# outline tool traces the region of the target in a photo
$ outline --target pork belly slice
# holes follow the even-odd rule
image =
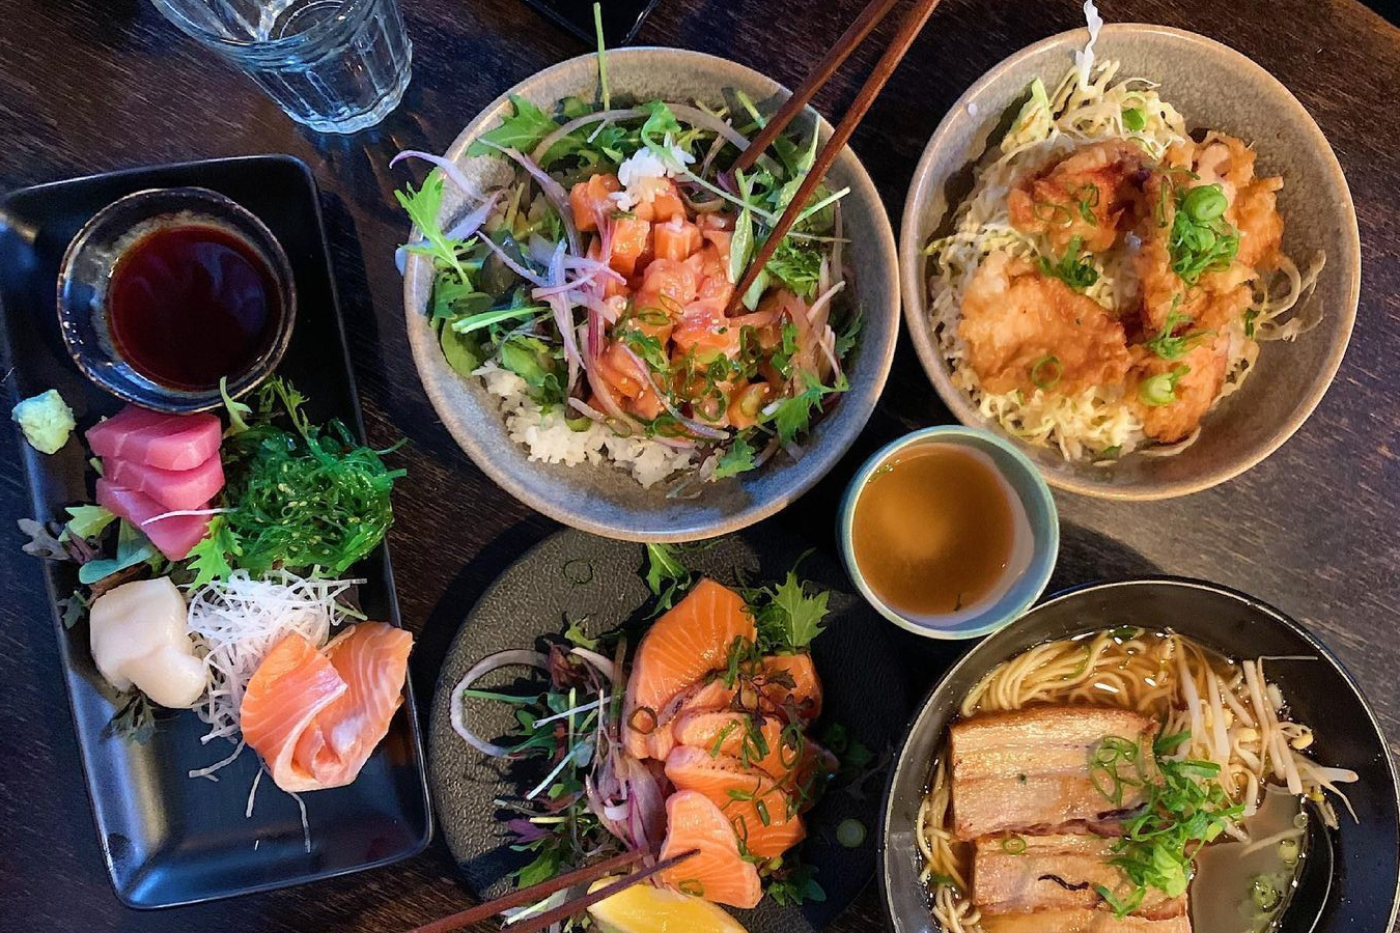
[[[1050,910],[1107,909],[1097,889],[1100,885],[1126,900],[1134,888],[1118,868],[1110,863],[1113,841],[1096,835],[1070,834],[1035,837],[988,837],[976,841],[972,880],[971,899],[984,916]],[[1188,905],[1185,894],[1172,899],[1150,887],[1135,914],[1148,919],[1163,920],[1186,914]]]
[[[1132,711],[1100,707],[1052,706],[969,718],[950,727],[950,747],[954,832],[964,841],[1008,831],[1039,833],[1085,829],[1102,834],[1117,834],[1116,819],[1142,804],[1142,788],[1121,784],[1121,800],[1111,800],[1104,793],[1112,784],[1101,772],[1097,788],[1090,772],[1091,757],[1104,739],[1112,736],[1137,745],[1143,768],[1152,769],[1151,744],[1156,731],[1155,721]],[[1138,767],[1123,761],[1117,765],[1121,776],[1137,779]]]
[[[1119,919],[1111,911],[1079,908],[1052,910],[1029,913],[981,916],[981,926],[984,933],[1191,933],[1191,922],[1188,913],[1165,919],[1154,919],[1133,915]]]

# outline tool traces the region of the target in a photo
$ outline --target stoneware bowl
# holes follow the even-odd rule
[[[899,627],[924,637],[941,640],[961,640],[981,637],[999,629],[1021,616],[1044,593],[1057,561],[1060,536],[1058,514],[1053,495],[1033,463],[1011,441],[991,432],[957,425],[942,425],[915,431],[896,439],[872,455],[862,466],[846,489],[838,519],[838,535],[846,570],[863,596],[879,613]],[[927,443],[959,446],[988,455],[1008,490],[1019,500],[1026,516],[1031,538],[1023,571],[997,599],[985,601],[954,615],[931,620],[907,616],[884,601],[870,585],[855,556],[854,525],[856,506],[871,477],[909,448]]]
[[[1327,260],[1314,292],[1298,308],[1304,314],[1321,312],[1321,323],[1291,343],[1266,344],[1250,381],[1205,419],[1199,439],[1179,456],[1161,458],[1130,456],[1110,467],[1068,463],[1055,449],[1019,443],[1055,487],[1089,495],[1122,500],[1161,499],[1195,492],[1226,481],[1261,461],[1290,438],[1317,406],[1341,363],[1354,323],[1360,287],[1359,236],[1351,197],[1337,159],[1315,122],[1292,94],[1258,64],[1220,43],[1192,33],[1153,25],[1105,25],[1096,46],[1097,57],[1121,61],[1120,76],[1139,76],[1160,83],[1160,94],[1183,114],[1190,130],[1213,128],[1239,137],[1256,147],[1259,173],[1285,178],[1277,203],[1285,221],[1284,251],[1304,267],[1321,251]],[[955,103],[928,143],[910,186],[900,233],[901,280],[906,321],[922,364],[943,402],[962,423],[1001,430],[983,418],[967,396],[953,385],[929,319],[925,244],[944,227],[972,184],[972,169],[1023,101],[1032,80],[1039,76],[1049,89],[1056,87],[1089,37],[1083,29],[1050,37],[1019,52],[994,67]]]
[[[1294,718],[1317,728],[1310,754],[1319,762],[1356,771],[1360,780],[1344,787],[1356,819],[1338,802],[1339,827],[1326,831],[1318,819],[1300,882],[1281,921],[1279,933],[1332,933],[1391,930],[1395,921],[1400,880],[1400,837],[1394,764],[1378,722],[1356,683],[1331,653],[1293,619],[1248,595],[1207,582],[1161,577],[1094,584],[1061,593],[971,649],[943,677],[925,699],[908,730],[887,786],[877,873],[894,933],[934,933],[941,930],[930,914],[927,888],[918,880],[922,865],[915,838],[915,821],[949,725],[966,694],[995,666],[1042,642],[1126,624],[1160,630],[1169,628],[1236,659],[1271,657],[1266,676],[1282,690]]]
[[[817,482],[839,460],[867,422],[886,379],[898,331],[897,265],[892,230],[874,185],[852,151],[846,149],[828,176],[832,186],[852,188],[842,206],[855,299],[864,318],[861,339],[846,367],[851,386],[804,443],[805,455],[796,463],[782,454],[754,472],[721,482],[700,484],[695,498],[667,498],[668,483],[646,489],[611,464],[564,466],[529,461],[526,449],[510,440],[497,405],[477,380],[460,377],[446,364],[425,312],[431,291],[432,267],[426,257],[411,256],[406,267],[404,296],[408,335],[420,377],[437,413],[463,449],[497,484],[529,506],[561,522],[599,535],[638,541],[695,540],[740,529],[777,512]],[[612,98],[628,102],[655,99],[717,103],[741,89],[770,113],[789,91],[757,72],[724,59],[690,51],[640,47],[609,51],[607,61]],[[481,188],[501,183],[508,170],[501,159],[464,155],[477,135],[499,124],[511,95],[519,95],[550,111],[559,99],[575,94],[591,101],[597,93],[597,59],[591,54],[566,61],[522,81],[472,120],[445,153]],[[444,202],[444,215],[452,220],[464,209],[455,189]],[[829,137],[830,125],[820,122],[822,134]]]

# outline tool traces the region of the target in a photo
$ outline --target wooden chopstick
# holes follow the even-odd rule
[[[489,919],[509,909],[534,903],[560,890],[595,880],[613,872],[630,868],[656,852],[640,850],[625,853],[510,893],[494,900],[466,909],[413,929],[408,933],[450,933],[469,924]],[[534,918],[529,918],[503,928],[516,933],[527,933],[569,916],[600,900],[641,881],[696,854],[699,850],[691,850],[664,860],[641,872],[633,873],[593,895],[588,895]],[[552,917],[539,927],[531,924],[533,920]]]
[[[731,314],[737,311],[745,295],[806,206],[814,190],[819,185],[932,13],[939,0],[917,0],[902,20],[895,36],[831,137],[818,154],[811,169],[748,268],[733,294],[727,312]],[[809,98],[816,91],[806,89],[805,83],[802,92]],[[757,146],[750,146],[746,152],[753,151],[757,157]]]
[[[811,71],[801,85],[768,121],[751,143],[736,160],[730,170],[747,171],[788,125],[807,105],[818,90],[829,80],[855,49],[888,14],[899,0],[871,0],[859,16]]]
[[[535,933],[572,916],[592,905],[646,880],[652,876],[698,854],[699,849],[692,849],[658,862],[645,870],[628,875],[605,887],[546,912],[505,926],[501,933]]]

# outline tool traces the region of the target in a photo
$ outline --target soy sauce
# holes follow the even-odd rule
[[[156,383],[182,390],[206,390],[217,386],[222,376],[233,379],[249,370],[271,346],[283,313],[279,291],[268,262],[245,240],[225,229],[209,224],[189,223],[162,227],[140,237],[117,259],[107,290],[108,325],[117,353],[136,370]]]

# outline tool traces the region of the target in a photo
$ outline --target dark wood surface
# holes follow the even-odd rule
[[[391,542],[406,623],[420,636],[412,673],[425,711],[443,651],[466,610],[504,566],[555,527],[504,495],[468,462],[436,419],[410,361],[392,252],[406,231],[390,191],[404,179],[386,166],[398,148],[443,149],[480,107],[523,76],[587,49],[514,0],[401,0],[415,47],[414,80],[403,106],[378,129],[348,138],[318,137],[294,126],[248,82],[179,35],[143,0],[6,0],[0,7],[0,189],[149,163],[262,152],[291,152],[311,165],[322,187],[347,328],[373,442],[386,445],[403,435],[411,480],[402,484]],[[1400,736],[1400,243],[1400,107],[1400,31],[1354,0],[1124,0],[1101,5],[1110,20],[1156,22],[1191,29],[1232,44],[1273,72],[1311,111],[1339,154],[1357,204],[1363,247],[1363,297],[1351,349],[1331,391],[1297,438],[1250,474],[1209,492],[1159,504],[1118,504],[1061,494],[1065,542],[1055,585],[1157,570],[1207,578],[1252,592],[1305,621],[1335,649],[1361,682],[1391,736]],[[461,908],[471,901],[440,841],[412,861],[313,886],[192,908],[145,914],[122,909],[108,888],[79,768],[41,576],[20,550],[17,532],[0,540],[0,929],[70,931],[397,931]],[[853,140],[897,221],[916,157],[948,105],[994,62],[1035,40],[1083,22],[1073,0],[945,0]],[[692,48],[735,58],[792,86],[858,11],[863,0],[663,0],[638,41]],[[948,420],[909,350],[902,346],[881,410],[845,464],[779,519],[830,548],[833,504],[855,463],[880,443],[909,428]],[[28,512],[14,431],[0,433],[0,528]],[[879,54],[872,43],[815,100],[822,112],[838,118]],[[840,933],[885,927],[873,888],[837,923]],[[929,649],[910,672],[921,688],[932,683],[948,656]]]

